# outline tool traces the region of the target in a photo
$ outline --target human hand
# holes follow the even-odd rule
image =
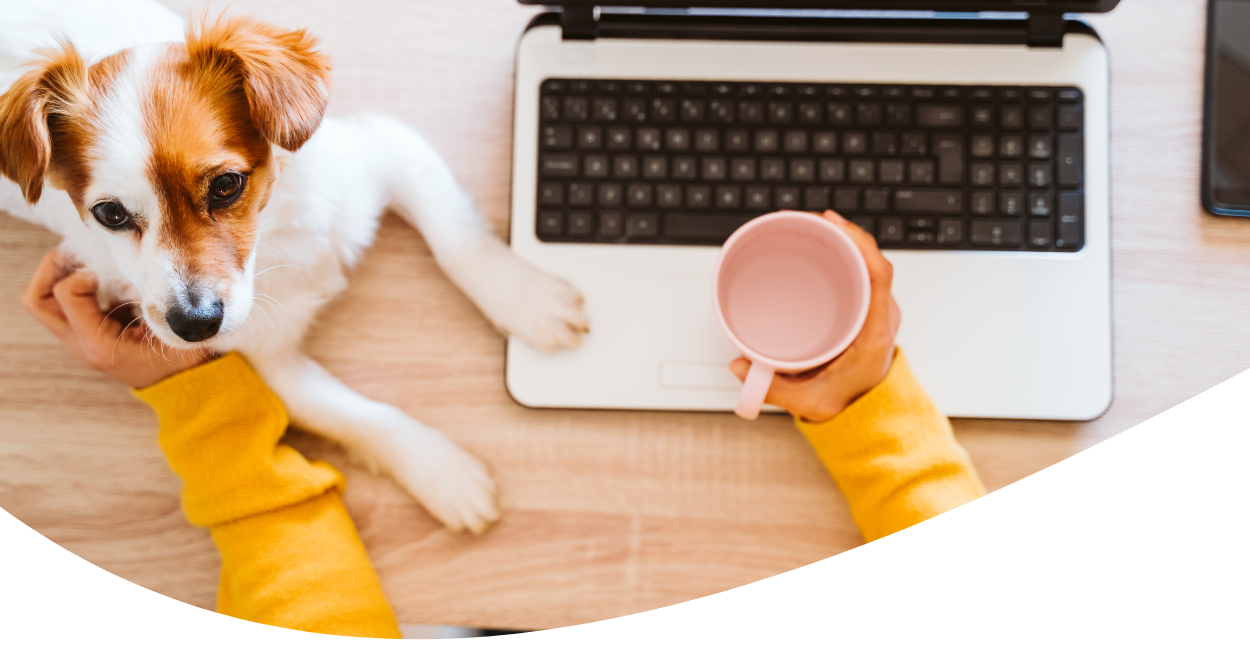
[[[776,405],[809,422],[818,423],[831,419],[884,379],[892,363],[895,337],[901,320],[901,312],[891,294],[893,266],[881,253],[873,237],[833,211],[825,211],[824,217],[840,227],[854,240],[865,260],[869,272],[871,293],[868,313],[862,329],[852,344],[835,359],[817,368],[794,374],[775,373],[764,403]],[[743,381],[750,368],[750,361],[740,357],[731,363],[731,370]]]
[[[40,263],[23,297],[23,307],[58,337],[81,363],[133,388],[145,387],[211,359],[211,352],[202,349],[182,350],[169,348],[151,335],[140,319],[138,326],[125,326],[107,316],[99,309],[96,297],[97,283],[94,276],[82,271],[65,270],[58,260],[59,251],[53,249]]]

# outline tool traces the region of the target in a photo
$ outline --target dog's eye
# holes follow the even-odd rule
[[[125,227],[131,223],[131,216],[120,203],[113,201],[108,201],[97,204],[90,209],[95,219],[103,226],[111,230],[119,230]]]
[[[237,198],[241,193],[245,184],[245,177],[237,173],[225,173],[213,179],[210,185],[210,191],[211,199],[214,203],[223,204],[231,202]]]

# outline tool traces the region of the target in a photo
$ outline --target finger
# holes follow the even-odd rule
[[[65,316],[53,294],[53,289],[62,272],[59,260],[59,252],[54,249],[43,257],[22,297],[23,307],[40,322],[60,337],[69,330]]]
[[[730,370],[737,376],[740,381],[745,381],[746,376],[750,368],[750,362],[744,358],[740,357],[731,362],[730,366]]]
[[[102,341],[111,342],[120,334],[121,326],[115,321],[107,319],[98,306],[96,295],[98,284],[94,276],[83,272],[75,272],[55,286],[54,293],[64,312],[74,335],[85,350],[89,350],[96,344]]]

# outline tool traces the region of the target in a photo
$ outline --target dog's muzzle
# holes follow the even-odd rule
[[[184,306],[177,303],[166,312],[166,320],[171,330],[182,339],[188,342],[198,342],[206,340],[216,335],[219,331],[223,320],[224,310],[222,301],[218,300],[203,301],[199,306]]]

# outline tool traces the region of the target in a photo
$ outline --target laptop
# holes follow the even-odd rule
[[[648,2],[646,7],[596,7],[592,1],[564,0],[562,8],[537,15],[520,39],[516,61],[511,246],[524,259],[571,282],[583,292],[592,329],[578,349],[546,355],[510,339],[506,356],[506,387],[516,402],[533,407],[731,411],[741,384],[727,368],[738,353],[721,332],[713,312],[709,281],[720,244],[745,221],[777,209],[836,210],[872,233],[895,269],[894,292],[904,316],[898,337],[916,376],[946,415],[966,417],[1087,420],[1103,414],[1112,399],[1107,51],[1093,29],[1063,13],[1109,11],[1118,0],[886,0],[879,2],[784,0],[761,10],[739,0]]]

